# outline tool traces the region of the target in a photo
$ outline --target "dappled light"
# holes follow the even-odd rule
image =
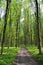
[[[43,0],[0,0],[0,65],[43,65]]]

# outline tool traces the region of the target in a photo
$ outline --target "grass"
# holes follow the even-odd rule
[[[25,48],[30,52],[32,56],[41,62],[43,62],[43,54],[39,55],[39,54],[38,50],[36,46],[30,46]],[[43,47],[42,50],[43,52]]]
[[[0,65],[11,65],[13,62],[17,54],[20,49],[21,48],[15,48],[11,47],[13,48],[10,47],[8,50],[8,48],[4,48],[4,52],[3,55],[0,55]]]

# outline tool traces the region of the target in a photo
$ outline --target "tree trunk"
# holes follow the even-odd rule
[[[36,16],[37,28],[37,32],[38,44],[39,54],[41,54],[41,50],[40,39],[40,35],[39,24],[39,13],[38,8],[38,4],[37,0],[36,1]]]
[[[1,56],[3,53],[3,49],[5,38],[5,34],[6,30],[7,22],[8,13],[9,7],[11,0],[7,0],[6,10],[4,23],[3,33],[2,38],[1,49]]]

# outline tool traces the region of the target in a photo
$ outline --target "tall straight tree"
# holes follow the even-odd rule
[[[5,35],[7,23],[8,12],[11,1],[12,0],[7,0],[6,3],[6,9],[5,16],[4,25],[2,38],[1,49],[1,56],[3,53],[3,48],[5,39]]]
[[[0,22],[1,20],[1,12],[0,14]],[[1,7],[1,0],[0,1],[0,9]]]
[[[41,54],[41,50],[40,39],[40,34],[39,23],[39,9],[38,4],[38,0],[35,0],[36,4],[36,16],[37,28],[37,34],[38,44],[39,54]]]
[[[11,7],[10,9],[9,13],[10,11],[10,15],[9,26],[9,40],[8,49],[10,46],[10,42],[11,44],[12,46],[12,41],[11,43],[12,39],[11,41],[12,34],[11,36],[12,30],[12,24],[11,13]]]
[[[18,15],[18,17],[16,25],[16,44],[15,45],[16,47],[19,46],[20,40],[20,22],[21,10],[20,11],[20,15]]]
[[[19,7],[17,11],[16,12],[17,16],[16,14],[17,17],[16,22],[16,44],[15,45],[16,47],[19,46],[20,40],[20,22],[21,12],[21,8],[22,4],[20,4],[22,3],[18,4],[18,8]]]

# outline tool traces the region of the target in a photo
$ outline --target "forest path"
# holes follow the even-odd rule
[[[22,48],[18,54],[13,64],[14,65],[39,65],[39,63],[35,61],[27,51],[25,48]]]

